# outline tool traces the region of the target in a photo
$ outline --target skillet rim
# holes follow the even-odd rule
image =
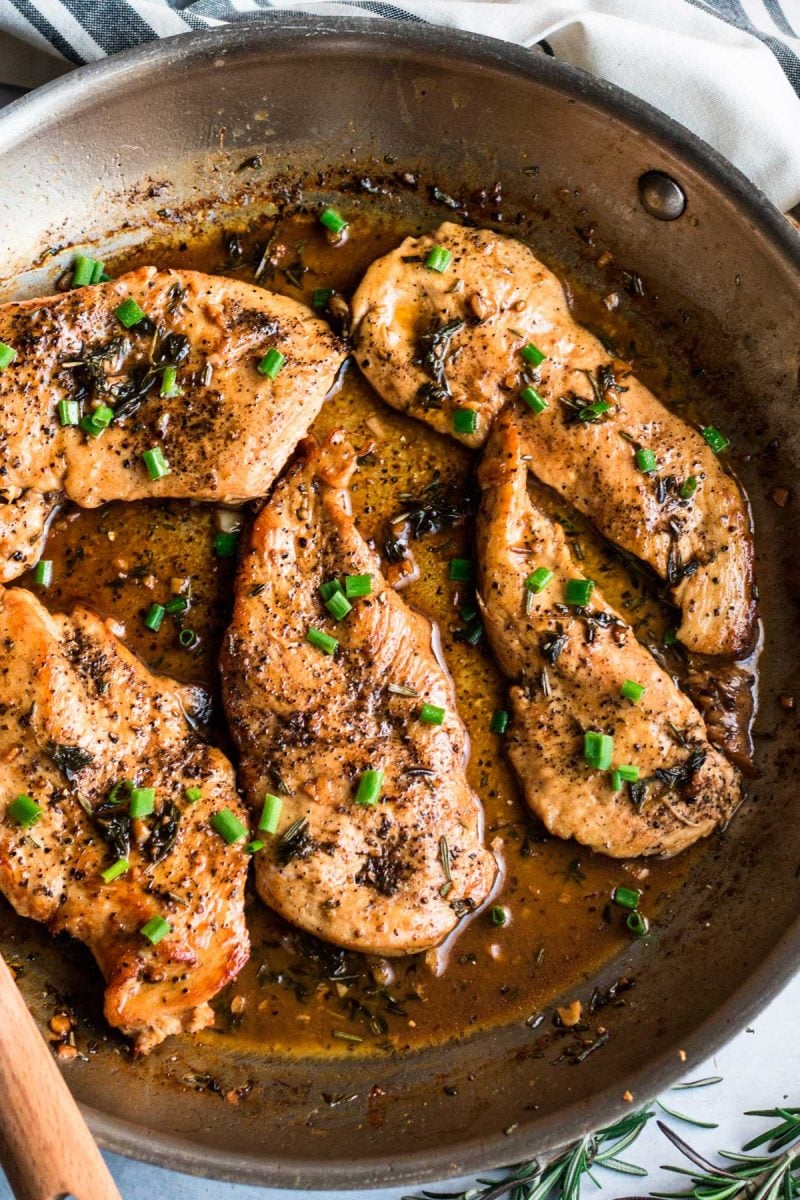
[[[296,17],[275,9],[251,21],[177,35],[147,43],[71,71],[13,102],[0,115],[0,141],[7,150],[33,136],[49,119],[78,104],[113,93],[141,70],[163,70],[169,65],[180,66],[210,53],[252,48],[283,53],[331,41],[376,53],[383,45],[411,55],[416,49],[473,65],[506,68],[568,98],[580,99],[683,159],[750,220],[753,237],[761,236],[800,283],[800,235],[760,190],[720,154],[673,119],[619,87],[545,54],[483,35],[412,22],[341,17]],[[441,1148],[393,1154],[391,1166],[379,1156],[316,1162],[298,1158],[266,1163],[255,1155],[202,1148],[184,1138],[165,1134],[139,1126],[82,1104],[83,1111],[101,1147],[127,1157],[180,1172],[239,1183],[318,1189],[411,1185],[480,1171],[552,1151],[631,1111],[621,1099],[617,1080],[585,1102],[574,1102],[547,1117],[520,1124],[513,1133],[479,1136]],[[721,1047],[790,982],[800,961],[800,913],[792,926],[726,1002],[680,1042],[687,1055],[703,1059]],[[625,1080],[641,1104],[673,1083],[685,1070],[672,1043]]]

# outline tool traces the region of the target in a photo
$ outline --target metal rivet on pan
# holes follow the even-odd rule
[[[648,214],[659,220],[670,221],[679,218],[684,212],[686,205],[686,196],[679,184],[669,176],[659,170],[650,170],[641,175],[638,182],[640,201]]]

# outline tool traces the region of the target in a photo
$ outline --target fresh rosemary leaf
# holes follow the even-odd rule
[[[672,1117],[686,1123],[700,1128],[711,1129],[718,1128],[718,1123],[714,1122],[707,1122],[669,1108],[660,1101],[657,1101],[658,1106],[663,1112]]]

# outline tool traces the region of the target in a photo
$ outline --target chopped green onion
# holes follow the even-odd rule
[[[520,398],[532,412],[539,414],[548,408],[548,403],[540,394],[536,389],[531,386],[526,386],[520,393]]]
[[[143,925],[140,930],[140,934],[154,946],[158,944],[166,936],[171,932],[172,928],[170,923],[160,916],[154,916]]]
[[[698,481],[696,477],[690,476],[682,483],[679,489],[679,497],[683,500],[688,500],[693,496],[698,486]]]
[[[173,365],[168,365],[163,369],[160,391],[160,396],[166,398],[182,395],[182,390],[177,384],[177,367]]]
[[[724,435],[712,424],[701,429],[702,436],[715,454],[720,454],[730,447],[730,440]]]
[[[202,789],[198,786],[191,786],[186,788],[185,789],[185,795],[187,800],[191,803],[197,803],[202,797]]]
[[[264,841],[260,839],[256,839],[246,843],[244,848],[246,853],[250,854],[254,854],[263,849],[265,845]]]
[[[341,583],[338,579],[334,578],[318,585],[318,593],[325,604],[336,594],[344,594],[344,590]]]
[[[619,770],[615,769],[611,771],[611,787],[613,792],[619,792],[622,786],[622,778]]]
[[[321,288],[313,290],[312,301],[312,305],[315,310],[323,310],[327,307],[328,303],[335,293],[333,288]]]
[[[449,567],[448,576],[451,581],[462,582],[470,581],[473,577],[474,570],[472,560],[461,558],[454,558],[450,560]]]
[[[609,402],[605,400],[598,400],[582,408],[578,413],[578,419],[583,422],[591,422],[612,409],[613,405]]]
[[[80,428],[90,436],[97,438],[102,434],[112,421],[114,416],[114,412],[110,407],[101,404],[91,412],[84,415],[80,422]]]
[[[72,400],[62,400],[58,402],[57,409],[59,422],[62,427],[78,426],[80,419],[80,405],[78,401]]]
[[[541,364],[548,357],[541,350],[532,343],[527,343],[520,351],[521,355],[525,362],[535,367]]]
[[[554,576],[553,570],[543,567],[538,567],[525,579],[525,588],[530,591],[537,594],[542,592],[549,584],[552,580]]]
[[[8,806],[7,813],[19,826],[30,827],[40,820],[42,813],[41,807],[28,794],[20,794]]]
[[[587,605],[590,599],[595,585],[591,579],[572,579],[567,582],[565,589],[565,602],[569,605],[581,606],[582,607]]]
[[[132,819],[140,819],[150,815],[154,812],[155,804],[155,789],[150,787],[140,788],[135,786],[131,792],[129,807],[129,814]]]
[[[426,702],[421,705],[418,716],[421,722],[432,725],[442,725],[446,714],[446,709]]]
[[[336,210],[330,207],[326,207],[319,215],[319,220],[322,225],[331,232],[335,234],[339,234],[347,227],[348,223]]]
[[[584,737],[584,755],[587,762],[591,767],[600,770],[609,770],[613,755],[613,737],[596,731],[586,731]]]
[[[233,557],[237,554],[239,539],[239,533],[236,531],[220,531],[215,534],[214,543],[214,552],[216,556],[222,558]]]
[[[336,620],[341,620],[352,611],[352,606],[341,589],[333,593],[328,600],[325,601],[325,607]]]
[[[36,584],[46,588],[51,585],[53,573],[53,564],[52,560],[41,560],[35,565],[34,572],[34,581]]]
[[[167,614],[177,614],[186,611],[189,607],[189,602],[184,596],[174,596],[168,600],[164,607]]]
[[[649,921],[645,916],[637,911],[629,913],[626,922],[627,928],[637,936],[642,937],[646,935],[649,931]]]
[[[620,688],[620,695],[634,703],[638,703],[646,691],[646,687],[634,681],[626,679],[622,684]]]
[[[282,799],[275,795],[267,793],[265,798],[261,816],[258,825],[258,830],[272,834],[276,833],[280,819],[283,803]]]
[[[115,783],[108,794],[108,803],[113,804],[122,803],[125,799],[129,799],[133,789],[133,784],[128,780],[123,779]]]
[[[195,631],[188,627],[184,627],[179,633],[178,640],[180,645],[185,649],[191,649],[198,643],[199,637]]]
[[[635,457],[637,466],[640,471],[646,474],[654,472],[657,467],[657,459],[655,454],[652,450],[644,448],[637,449]]]
[[[228,844],[232,844],[246,837],[248,831],[235,814],[228,809],[222,809],[212,814],[210,821],[213,828]]]
[[[156,446],[143,452],[142,457],[149,476],[151,480],[155,481],[170,474],[170,468],[168,463],[160,446]]]
[[[306,640],[313,646],[330,655],[334,655],[339,644],[338,640],[318,629],[312,627],[307,631]]]
[[[488,912],[492,926],[501,927],[507,924],[508,918],[507,910],[502,905],[493,905]]]
[[[350,599],[366,596],[372,594],[372,574],[361,574],[359,575],[345,575],[344,582],[345,596]]]
[[[638,907],[642,893],[638,890],[626,887],[616,887],[612,893],[612,901],[621,907],[635,911]]]
[[[281,352],[274,348],[270,348],[257,365],[257,369],[259,373],[273,380],[277,377],[285,363],[285,357]]]
[[[362,806],[374,806],[377,802],[380,795],[383,783],[384,773],[382,769],[367,769],[361,774],[355,797],[355,803]]]
[[[640,773],[639,767],[635,765],[619,765],[616,769],[622,781],[627,782],[634,782],[638,781]]]
[[[452,252],[441,246],[435,245],[429,253],[425,261],[425,266],[430,269],[439,273],[443,273],[449,266],[452,260]]]
[[[7,344],[0,342],[0,371],[4,370],[13,362],[16,357],[16,350]]]
[[[673,628],[666,631],[663,638],[663,643],[665,647],[670,647],[676,644],[678,640],[677,630]]]
[[[145,319],[146,314],[132,297],[128,297],[114,310],[114,314],[120,323],[124,328],[128,329],[132,328],[141,321]]]
[[[476,622],[466,633],[463,640],[468,644],[474,646],[478,644],[483,636],[484,630],[483,624],[480,622]]]
[[[150,605],[144,618],[144,625],[153,632],[158,632],[164,620],[166,610],[163,605],[156,603]]]
[[[497,734],[504,734],[508,727],[510,718],[508,712],[504,710],[495,710],[490,721],[490,732]]]
[[[470,624],[479,618],[479,609],[473,604],[463,606],[458,610],[462,619],[466,624]]]
[[[73,261],[73,273],[71,285],[74,288],[90,285],[99,282],[101,276],[104,272],[104,263],[89,256],[77,255]]]
[[[120,858],[111,865],[100,872],[101,877],[105,883],[110,883],[127,872],[130,868],[130,864],[127,858]]]
[[[459,407],[454,410],[452,423],[454,432],[458,434],[467,435],[473,434],[477,431],[478,425],[478,414],[475,409],[467,407]]]

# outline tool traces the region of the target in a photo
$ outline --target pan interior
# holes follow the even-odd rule
[[[311,24],[177,41],[122,60],[116,72],[94,72],[43,120],[43,102],[9,115],[0,173],[6,297],[40,292],[79,245],[118,263],[189,253],[175,248],[208,237],[220,253],[224,230],[268,227],[274,209],[312,209],[332,197],[368,229],[430,227],[450,214],[449,197],[470,218],[521,235],[571,283],[579,311],[606,325],[596,298],[619,295],[615,331],[635,344],[638,370],[676,400],[692,399],[733,438],[735,467],[752,502],[765,633],[756,742],[757,768],[747,803],[727,832],[678,868],[653,867],[657,930],[645,943],[608,939],[540,992],[544,1021],[499,994],[493,1028],[409,1051],[315,1057],[263,1054],[227,1029],[207,1039],[174,1041],[137,1063],[101,1025],[97,979],[79,948],[59,942],[4,910],[0,949],[19,969],[19,983],[43,1024],[64,999],[86,1014],[91,1029],[68,1076],[105,1143],[130,1153],[217,1176],[319,1187],[415,1180],[522,1158],[610,1118],[628,1087],[641,1099],[683,1069],[677,1052],[719,1040],[770,991],[763,963],[774,978],[789,971],[796,948],[800,851],[795,717],[779,697],[791,695],[797,657],[791,560],[797,514],[773,498],[795,478],[797,446],[797,347],[788,331],[800,297],[797,278],[771,239],[668,138],[614,112],[596,88],[563,78],[553,66],[470,38],[338,26],[334,36]],[[581,1057],[575,1038],[552,1027],[552,1003],[608,990],[622,976],[636,985],[593,1014],[588,1038],[607,1032],[597,1052]],[[687,190],[687,213],[676,223],[655,222],[637,203],[637,178],[654,166],[675,176]],[[565,870],[579,853],[563,848]]]

